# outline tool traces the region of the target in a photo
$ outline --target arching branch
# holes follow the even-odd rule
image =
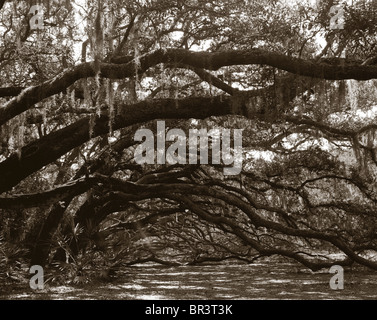
[[[182,49],[159,49],[140,57],[140,64],[135,62],[131,56],[114,58],[112,63],[100,63],[98,67],[102,77],[113,79],[121,79],[133,76],[136,70],[140,74],[152,67],[162,63],[184,64],[196,68],[211,70],[217,70],[221,67],[235,65],[249,65],[256,64],[267,65],[299,75],[330,80],[352,79],[361,80],[369,80],[377,77],[377,66],[367,66],[359,64],[349,64],[342,65],[331,60],[331,64],[322,59],[318,62],[296,58],[272,52],[256,49],[244,51],[202,52],[193,52]],[[94,77],[97,69],[93,61],[79,65],[62,73],[54,78],[36,86],[26,89],[0,109],[0,126],[17,115],[27,110],[36,103],[46,98],[63,91],[78,80],[82,78]]]

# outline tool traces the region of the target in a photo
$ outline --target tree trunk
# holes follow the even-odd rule
[[[55,205],[54,206],[49,213],[49,214],[42,227],[34,248],[30,264],[35,265],[45,266],[47,262],[50,251],[52,245],[51,240],[58,227],[66,209],[70,203],[71,199],[65,199],[64,204],[61,202]]]

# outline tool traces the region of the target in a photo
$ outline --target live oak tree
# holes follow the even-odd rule
[[[1,133],[0,176],[1,248],[6,258],[2,260],[2,267],[8,268],[12,258],[26,250],[25,259],[31,265],[44,265],[58,261],[66,272],[76,277],[95,263],[106,276],[122,266],[151,261],[171,265],[194,264],[232,259],[250,263],[263,257],[280,256],[300,263],[313,270],[355,263],[375,269],[377,210],[376,167],[377,163],[376,118],[376,8],[373,2],[359,0],[344,6],[344,27],[330,28],[331,8],[336,2],[268,1],[182,0],[168,1],[81,1],[43,0],[31,2],[1,1],[0,84],[0,127]],[[167,128],[193,129],[218,127],[243,129],[243,170],[239,176],[223,176],[223,165],[138,165],[133,158],[137,143],[133,134],[140,128],[148,128],[155,132],[157,120],[165,120]],[[33,29],[30,24],[30,6],[42,5],[44,29]]]

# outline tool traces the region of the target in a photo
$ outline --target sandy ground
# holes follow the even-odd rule
[[[130,300],[167,299],[171,300],[190,299],[290,299],[377,299],[377,272],[366,270],[344,269],[344,290],[334,290],[330,288],[330,279],[335,275],[325,270],[314,273],[307,269],[287,263],[274,264],[262,263],[250,265],[225,265],[168,267],[149,266],[129,268],[123,271],[117,279],[109,283],[99,282],[83,285],[75,285],[53,286],[47,284],[43,290],[34,291],[29,288],[27,283],[4,288],[0,294],[0,299],[121,299]]]

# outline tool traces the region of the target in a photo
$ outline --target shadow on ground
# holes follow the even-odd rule
[[[32,291],[27,284],[15,287],[0,295],[0,299],[125,299],[130,300],[157,299],[244,299],[377,299],[377,272],[365,270],[344,270],[344,290],[331,290],[329,282],[333,275],[326,270],[314,273],[291,264],[280,264],[274,267],[266,263],[248,265],[224,265],[168,267],[148,266],[128,268],[118,279],[110,283],[96,283],[80,286],[46,286],[44,290]]]

